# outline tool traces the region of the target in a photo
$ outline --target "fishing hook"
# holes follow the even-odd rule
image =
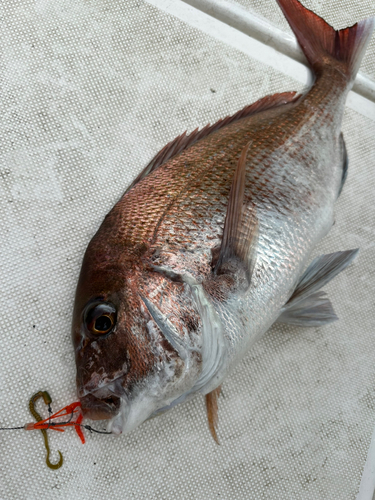
[[[29,402],[29,408],[31,413],[37,422],[42,421],[42,418],[36,410],[35,408],[35,404],[38,399],[42,397],[46,405],[48,405],[49,413],[51,413],[50,405],[52,401],[51,397],[47,391],[39,391],[38,393],[34,394],[31,398]],[[43,433],[44,442],[47,453],[46,459],[46,463],[49,468],[54,470],[58,469],[62,466],[63,462],[63,457],[60,451],[58,451],[60,457],[59,462],[55,464],[51,463],[49,459],[50,451],[48,440],[47,431],[46,429],[41,429],[42,435]]]

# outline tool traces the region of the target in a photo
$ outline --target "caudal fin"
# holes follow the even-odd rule
[[[332,66],[332,64],[347,77],[348,81],[353,81],[357,72],[374,28],[375,18],[369,18],[359,22],[351,27],[336,31],[320,17],[306,8],[297,0],[277,0],[278,3],[297,38],[299,43],[314,71],[319,76],[326,66]]]

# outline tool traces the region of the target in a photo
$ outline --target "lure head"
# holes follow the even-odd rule
[[[143,264],[147,250],[144,245],[131,250],[111,244],[105,238],[101,238],[99,230],[86,251],[77,288],[73,318],[72,333],[76,356],[78,394],[84,415],[92,419],[112,419],[111,430],[115,433],[128,432],[159,410],[166,407],[189,391],[199,377],[201,369],[201,320],[188,285],[174,282]]]

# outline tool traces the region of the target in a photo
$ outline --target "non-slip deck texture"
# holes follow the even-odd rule
[[[70,326],[75,287],[84,250],[103,218],[137,174],[163,145],[185,130],[192,130],[232,113],[268,93],[302,89],[298,83],[140,0],[9,0],[0,6],[0,104],[0,267],[1,273],[0,426],[22,425],[33,420],[27,409],[30,396],[41,389],[50,391],[54,411],[76,400],[74,355],[70,337]],[[72,428],[63,434],[49,431],[53,462],[58,460],[57,449],[64,453],[64,466],[56,472],[47,469],[41,432],[0,431],[0,500],[68,499],[163,500],[189,499],[268,500],[355,500],[375,421],[375,310],[375,203],[375,122],[346,108],[343,129],[350,160],[348,180],[336,208],[336,223],[314,254],[361,247],[358,261],[326,287],[340,321],[324,328],[306,329],[276,325],[259,341],[225,383],[219,403],[219,447],[209,435],[203,398],[198,398],[142,425],[126,437],[86,434],[87,442],[83,447]],[[344,24],[370,14],[372,0],[329,1],[331,11],[338,10],[337,22],[342,24],[340,14],[347,11]],[[366,57],[364,69],[375,75],[374,49]],[[275,2],[262,15],[281,17]],[[319,9],[320,1],[308,4],[326,17]],[[47,417],[44,404],[37,407]]]

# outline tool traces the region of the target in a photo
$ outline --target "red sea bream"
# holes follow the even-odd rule
[[[310,89],[301,95],[292,92],[267,96],[235,114],[201,130],[180,136],[166,146],[142,172],[106,217],[86,250],[77,288],[73,321],[73,339],[76,355],[78,393],[85,416],[95,419],[110,419],[109,428],[115,433],[127,433],[147,419],[199,393],[206,395],[210,429],[215,438],[217,402],[221,384],[254,342],[276,321],[309,326],[323,325],[336,319],[332,306],[321,287],[352,261],[358,250],[352,250],[324,255],[309,264],[309,257],[316,244],[327,234],[333,223],[333,208],[345,181],[348,164],[345,142],[340,130],[345,102],[374,26],[372,17],[338,32],[296,0],[277,0],[311,65],[315,79]]]

